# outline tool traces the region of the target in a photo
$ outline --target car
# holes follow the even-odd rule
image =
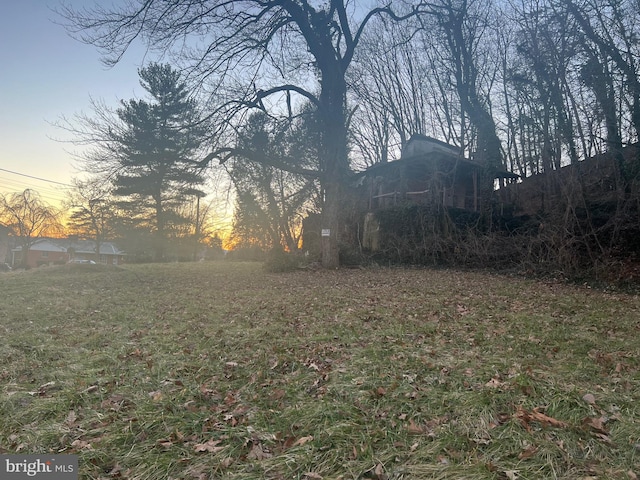
[[[96,262],[92,260],[84,259],[76,258],[78,259],[73,259],[68,262],[68,263],[73,264],[90,264],[94,265],[97,263]]]

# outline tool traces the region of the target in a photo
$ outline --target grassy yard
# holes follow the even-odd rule
[[[382,269],[265,273],[258,263],[208,263],[112,267],[78,265],[0,274],[0,453],[78,453],[81,479],[286,479],[636,479],[640,472],[640,299],[636,296],[478,273],[413,269]]]

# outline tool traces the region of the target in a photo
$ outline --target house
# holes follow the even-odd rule
[[[487,174],[485,166],[465,158],[459,148],[436,139],[423,135],[413,135],[403,147],[400,158],[394,161],[377,164],[360,173],[358,183],[361,192],[359,196],[360,210],[366,212],[363,220],[361,245],[370,250],[375,251],[381,247],[381,229],[376,212],[398,205],[436,206],[473,212],[479,212],[481,208],[482,192],[481,183]],[[502,184],[517,179],[518,175],[502,170],[496,170],[490,174]]]
[[[376,164],[360,174],[359,185],[366,189],[367,210],[372,211],[402,203],[425,205],[435,204],[473,211],[480,210],[480,194],[479,179],[484,171],[484,166],[463,157],[459,148],[425,135],[413,135],[403,147],[400,159],[385,163]],[[517,179],[518,175],[505,171],[496,170],[493,174],[495,179]]]
[[[71,262],[84,262],[95,261],[103,264],[118,265],[124,262],[125,252],[121,250],[112,242],[101,242],[99,256],[96,256],[96,242],[92,240],[80,240],[72,238],[63,239],[43,238],[37,240],[30,248],[27,257],[26,267],[37,267],[45,265],[65,264]],[[22,265],[22,247],[12,248],[12,266]]]

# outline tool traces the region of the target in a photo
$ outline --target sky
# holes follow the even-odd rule
[[[0,18],[0,193],[4,194],[31,188],[39,192],[46,202],[55,203],[64,198],[64,184],[69,184],[73,177],[79,177],[78,164],[71,153],[78,150],[76,146],[55,140],[70,138],[68,133],[53,125],[63,117],[70,118],[79,113],[91,113],[90,98],[104,101],[107,105],[115,106],[120,99],[129,99],[142,96],[143,91],[139,84],[137,71],[143,59],[143,49],[128,52],[116,67],[108,68],[101,63],[99,53],[96,48],[73,39],[60,24],[63,20],[52,10],[61,5],[60,0],[17,0],[3,2]],[[71,6],[92,6],[92,0],[65,0]]]

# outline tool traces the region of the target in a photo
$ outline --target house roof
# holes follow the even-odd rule
[[[430,168],[437,172],[444,173],[451,173],[456,170],[479,171],[485,169],[484,165],[470,160],[463,157],[459,148],[428,136],[417,134],[412,136],[403,147],[400,159],[384,163],[376,164],[361,172],[362,176],[375,175],[387,175],[400,169],[413,170]],[[504,170],[496,170],[493,178],[518,178],[518,175]]]
[[[417,155],[435,152],[440,152],[457,157],[461,157],[461,149],[458,147],[432,137],[420,134],[415,134],[402,146],[401,158],[405,158],[412,157]]]
[[[43,238],[37,240],[29,249],[33,251],[42,251],[68,253],[72,249],[75,253],[88,254],[95,254],[95,241],[91,240],[58,239],[48,238]],[[106,255],[123,255],[126,253],[121,250],[112,242],[101,242],[99,254]],[[21,251],[23,247],[18,247],[13,251]]]

